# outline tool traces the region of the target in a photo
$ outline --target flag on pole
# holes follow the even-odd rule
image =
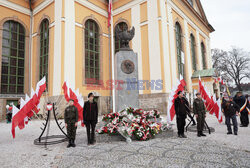
[[[175,99],[179,96],[176,94],[180,91],[183,91],[186,85],[186,83],[181,74],[180,76],[180,80],[177,80],[177,85],[174,87],[172,89],[170,93],[168,101],[167,116],[167,121],[170,122],[172,121],[175,115],[175,111],[174,104]]]
[[[74,89],[70,88],[67,82],[65,81],[62,87],[64,92],[64,96],[67,102],[69,102],[70,99],[73,99],[74,101],[74,105],[78,110],[78,121],[81,121],[81,126],[84,127],[83,120],[83,112],[84,100],[81,94],[80,94],[78,89],[75,91]]]
[[[109,0],[108,9],[108,27],[112,26],[111,25],[112,9],[112,0]]]
[[[13,105],[12,122],[12,128],[11,130],[13,138],[15,138],[15,129],[18,125],[19,129],[23,129],[25,126],[25,124],[28,124],[28,118],[32,117],[33,115],[33,111],[35,108],[35,112],[38,112],[38,108],[37,107],[39,103],[43,92],[45,91],[46,87],[46,81],[45,77],[37,83],[36,93],[33,89],[32,89],[30,98],[26,93],[25,99],[24,101],[21,97],[20,104],[20,109]]]

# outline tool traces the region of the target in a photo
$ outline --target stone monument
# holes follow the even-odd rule
[[[131,30],[121,31],[117,25],[117,27],[115,31],[115,36],[119,39],[121,43],[121,47],[119,51],[115,55],[115,60],[114,58],[115,66],[115,79],[117,83],[115,92],[116,98],[116,107],[115,111],[117,112],[123,110],[124,108],[129,107],[138,108],[139,106],[139,91],[137,87],[138,79],[138,57],[129,46],[129,42],[133,39],[135,31],[134,26]]]

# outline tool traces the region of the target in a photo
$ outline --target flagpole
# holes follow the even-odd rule
[[[113,23],[113,9],[111,6],[111,22],[110,20],[111,24],[110,23],[111,31],[111,49],[112,65],[112,81],[113,85],[112,90],[112,96],[113,108],[113,112],[117,111],[116,110],[116,104],[115,99],[116,101],[115,89],[115,85],[114,87],[115,81],[115,73],[114,58],[114,38]],[[111,2],[112,4],[112,0],[110,0]]]

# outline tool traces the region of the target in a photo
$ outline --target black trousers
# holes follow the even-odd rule
[[[231,123],[230,121],[231,119],[233,123],[233,127],[234,133],[237,133],[238,131],[238,127],[236,115],[232,115],[234,116],[226,116],[226,123],[228,132],[232,133]]]
[[[186,122],[185,121],[186,117],[184,116],[177,116],[176,119],[177,123],[178,135],[183,135],[184,134],[184,130]]]
[[[240,120],[242,125],[244,126],[248,126],[249,124],[249,120],[248,111],[247,110],[243,110],[240,114]]]
[[[86,128],[87,132],[87,135],[88,143],[93,143],[95,139],[95,133],[96,121],[85,121]]]
[[[204,128],[205,122],[205,114],[204,113],[200,113],[199,115],[198,113],[197,124],[197,130],[198,132],[202,132]]]

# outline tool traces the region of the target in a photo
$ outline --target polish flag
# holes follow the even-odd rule
[[[224,82],[221,76],[219,76],[217,80],[222,84],[220,85],[224,85]]]
[[[112,9],[112,0],[109,0],[108,9],[108,27],[112,26],[111,25]]]
[[[81,94],[80,95],[78,88],[76,91],[73,89],[69,87],[67,82],[64,82],[63,86],[62,86],[64,93],[65,98],[68,103],[70,99],[73,99],[74,101],[74,105],[78,110],[78,121],[81,121],[82,127],[84,127],[83,120],[83,112],[84,100]]]
[[[177,81],[177,85],[173,88],[172,89],[170,93],[168,101],[167,116],[167,121],[170,123],[173,119],[175,115],[175,111],[174,104],[175,99],[179,96],[176,94],[180,91],[183,91],[186,85],[186,83],[181,74],[180,76],[180,80]]]
[[[19,129],[23,129],[25,126],[25,124],[28,124],[28,118],[32,117],[33,115],[33,111],[34,109],[36,113],[37,112],[39,111],[37,107],[40,101],[41,96],[44,91],[45,91],[46,87],[46,79],[45,77],[40,81],[39,81],[37,85],[36,92],[32,89],[31,93],[31,97],[29,97],[26,93],[25,99],[24,101],[21,97],[20,104],[20,109],[19,109],[15,106],[13,106],[12,121],[12,134],[14,139],[15,137],[15,129],[18,125]]]

